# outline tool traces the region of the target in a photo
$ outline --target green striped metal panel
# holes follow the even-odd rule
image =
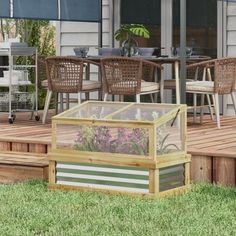
[[[185,177],[184,174],[184,165],[182,164],[180,165],[179,165],[163,168],[160,169],[160,192],[171,189],[179,187],[184,186]]]
[[[90,164],[72,163],[68,163],[58,162],[56,166],[56,183],[59,184],[75,186],[88,187],[100,189],[114,190],[123,191],[145,193],[149,193],[149,173],[148,169],[137,168],[127,167],[122,167],[103,165]]]

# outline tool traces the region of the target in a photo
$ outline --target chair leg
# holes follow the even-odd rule
[[[66,93],[66,108],[68,111],[69,107],[69,93]]]
[[[220,121],[219,106],[219,95],[218,94],[214,94],[215,102],[215,108],[216,116],[217,126],[220,130]]]
[[[42,119],[42,123],[45,124],[48,111],[49,107],[52,94],[52,91],[48,90],[47,91],[46,98],[45,102],[43,115]]]
[[[60,93],[60,112],[63,112],[64,108],[63,99],[63,93]]]
[[[78,92],[78,104],[81,104],[82,98],[81,99],[82,95],[81,97],[82,93],[80,92]]]
[[[140,103],[140,94],[136,94],[136,102],[139,103]]]
[[[208,94],[206,94],[209,108],[210,116],[211,114],[211,118],[213,121],[214,117],[212,107],[211,98],[210,100],[210,95]]]
[[[213,109],[216,117],[216,111],[215,108],[216,106],[215,103],[216,105],[214,93],[212,96],[213,104]]]
[[[88,101],[90,97],[89,94],[89,92],[86,92],[85,95],[85,100]]]
[[[108,95],[108,93],[105,93],[104,95],[104,99],[102,100],[107,101]]]
[[[154,98],[153,94],[150,94],[151,102],[154,103]]]
[[[193,114],[194,114],[193,118],[193,122],[196,123],[197,109],[197,95],[195,92],[193,95]]]
[[[55,113],[58,114],[58,93],[55,93]]]
[[[200,116],[200,123],[201,125],[203,121],[204,111],[204,106],[203,108],[204,104],[205,96],[204,94],[201,94],[201,101]]]
[[[231,92],[231,96],[234,108],[236,114],[236,99],[234,93],[235,92]]]

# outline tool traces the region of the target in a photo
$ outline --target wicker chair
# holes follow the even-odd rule
[[[136,95],[136,102],[140,102],[140,95],[149,94],[160,92],[160,87],[159,83],[155,82],[151,82],[142,80],[145,74],[149,74],[150,78],[151,78],[155,68],[162,69],[160,65],[155,63],[143,60],[130,58],[120,57],[111,57],[107,58],[103,58],[101,61],[101,67],[104,90],[105,94],[104,99],[106,102],[108,94],[117,95]]]
[[[78,93],[78,99],[77,101],[80,105],[81,101],[81,94],[89,92],[97,91],[101,90],[101,83],[98,81],[88,80],[90,79],[83,80],[83,67],[86,63],[89,67],[91,63],[92,64],[99,65],[91,61],[88,61],[84,59],[72,57],[57,56],[53,57],[48,57],[46,60],[48,87],[43,116],[42,122],[45,123],[51,97],[53,92],[59,93],[63,94],[64,93],[68,95],[72,93]]]
[[[47,56],[43,55],[38,55],[37,60],[37,65],[38,81],[39,79],[38,84],[38,88],[43,88],[47,89],[48,85],[46,71],[46,60]],[[33,62],[35,65],[35,56],[33,56]]]
[[[199,67],[197,70],[197,74],[195,68],[191,69],[191,67],[190,67],[187,72],[188,73],[187,77],[186,82],[190,82],[196,80],[196,76],[201,77],[202,69],[202,67]],[[176,89],[176,84],[175,79],[168,79],[164,80],[164,89]],[[206,61],[212,60],[211,59],[211,58],[207,56],[197,56],[197,58],[195,62],[194,57],[189,60],[187,60],[187,64],[190,65],[199,62],[199,59]],[[173,70],[173,74],[175,73]]]
[[[196,113],[196,95],[199,94],[207,95],[208,104],[211,104],[210,95],[212,95],[213,99],[213,105],[216,115],[217,127],[220,128],[219,102],[219,95],[230,94],[232,99],[235,111],[236,113],[236,102],[234,94],[235,87],[236,71],[236,58],[224,58],[220,59],[217,59],[199,63],[195,63],[187,66],[187,70],[191,70],[199,68],[204,68],[203,76],[201,81],[194,81],[186,83],[186,92],[191,93],[195,95],[194,102],[194,113]]]

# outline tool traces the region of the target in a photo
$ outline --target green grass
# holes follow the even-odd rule
[[[236,235],[236,189],[224,188],[217,187],[205,184],[197,185],[193,185],[191,192],[184,195],[153,200],[132,198],[121,196],[112,196],[103,194],[89,193],[83,193],[75,191],[65,192],[67,191],[48,190],[46,182],[34,181],[29,181],[23,184],[7,185],[0,185],[0,235],[58,235],[110,235],[139,235],[143,236],[148,235],[212,235]]]

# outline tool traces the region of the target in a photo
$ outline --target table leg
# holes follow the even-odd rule
[[[160,99],[161,101],[159,102],[164,103],[164,83],[163,79],[164,81],[163,75],[161,75],[160,86]],[[150,95],[154,97],[150,100],[152,100],[152,102],[157,103],[158,101],[158,94],[156,93]],[[155,68],[154,78],[154,82],[156,82],[157,84],[158,80],[158,70],[159,69]]]
[[[161,75],[160,84],[160,95],[161,103],[164,103],[165,102],[164,95],[164,77],[165,76]],[[158,82],[158,69],[156,69],[155,78],[155,82]],[[157,102],[157,93],[155,93],[154,96],[154,101]]]
[[[179,79],[180,81],[179,74],[179,62],[177,61],[175,61],[174,65],[175,69],[175,73],[176,87],[176,104],[180,104],[180,90]]]
[[[90,64],[87,64],[85,68],[86,74],[86,80],[89,80],[90,78]],[[86,101],[90,99],[89,94],[89,92],[86,92],[85,95],[85,99]]]

